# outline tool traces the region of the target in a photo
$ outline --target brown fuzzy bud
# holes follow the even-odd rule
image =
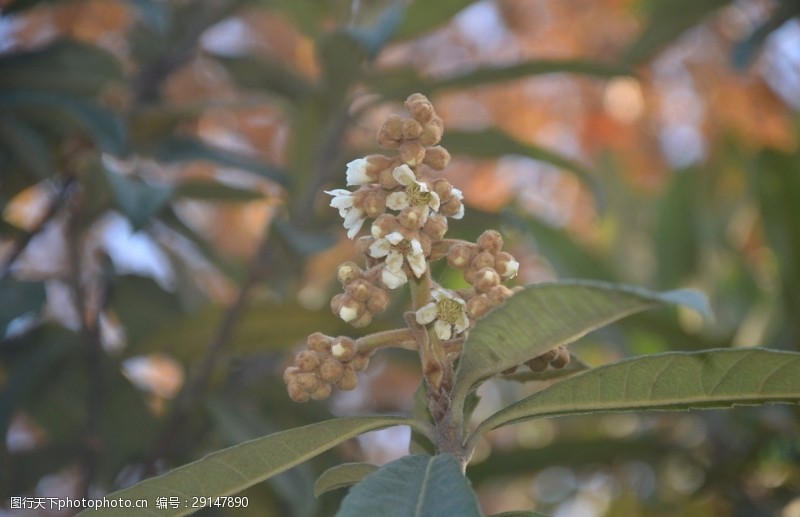
[[[283,378],[284,382],[288,385],[294,383],[295,383],[296,374],[300,373],[300,369],[295,366],[290,366],[285,369],[283,374]]]
[[[447,256],[448,264],[455,269],[462,269],[467,268],[475,257],[475,251],[471,244],[467,243],[457,242],[451,246]]]
[[[500,275],[492,268],[485,267],[480,269],[477,273],[473,282],[472,282],[478,292],[487,292],[492,288],[499,285],[501,280]]]
[[[531,371],[538,373],[545,371],[548,367],[549,363],[540,356],[532,359],[526,362],[525,365],[529,367]]]
[[[311,350],[313,350],[317,352],[326,353],[330,351],[331,345],[333,338],[319,332],[315,332],[307,338],[307,347]]]
[[[387,195],[385,190],[381,189],[375,189],[369,191],[368,195],[365,198],[362,207],[368,217],[374,218],[384,213],[386,208],[386,199]]]
[[[507,298],[513,295],[513,291],[505,286],[501,285],[496,285],[498,286],[493,287],[486,293],[490,300],[495,306],[500,304],[504,302]]]
[[[334,296],[331,302],[331,307],[335,315],[344,321],[356,326],[356,321],[360,320],[364,314],[368,314],[365,306],[363,302],[357,300],[348,294],[347,293]]]
[[[416,141],[409,141],[402,144],[399,149],[400,156],[403,162],[411,167],[414,167],[423,162],[426,152],[425,147]]]
[[[349,294],[355,299],[361,302],[365,302],[369,299],[371,292],[371,285],[366,279],[356,279],[347,286],[346,291]]]
[[[304,350],[298,354],[295,360],[295,363],[301,372],[314,372],[320,364],[320,356],[316,351],[310,350]]]
[[[443,133],[443,121],[435,115],[423,128],[422,132],[418,139],[418,142],[425,147],[429,147],[437,145],[440,141]]]
[[[308,372],[310,373],[299,373],[294,376],[294,384],[299,386],[306,391],[310,393],[316,390],[320,386],[320,381],[316,374]]]
[[[444,148],[440,146],[435,146],[427,149],[423,163],[436,170],[443,170],[449,164],[451,157],[448,151]]]
[[[509,279],[514,277],[517,275],[519,268],[519,264],[510,253],[500,252],[496,254],[495,260],[496,264],[496,269],[503,279]]]
[[[354,340],[345,336],[341,336],[336,339],[334,344],[331,348],[331,355],[340,362],[345,363],[351,361],[356,355],[356,344]]]
[[[413,119],[404,119],[402,126],[402,135],[405,140],[412,140],[417,139],[420,135],[422,131],[422,127],[419,122]]]
[[[432,213],[429,216],[423,227],[423,232],[429,236],[432,240],[442,240],[448,229],[447,219],[442,214]]]
[[[430,255],[432,248],[432,241],[430,236],[425,233],[423,228],[423,232],[418,234],[418,238],[421,247],[423,251],[424,256],[428,257]]]
[[[343,391],[348,391],[352,390],[356,388],[358,383],[358,379],[355,370],[349,366],[344,368],[342,377],[336,384],[337,388]]]
[[[378,181],[383,188],[387,190],[392,190],[400,185],[393,176],[393,172],[394,168],[388,168],[381,171],[378,176]]]
[[[371,296],[367,302],[367,308],[374,314],[384,312],[389,307],[390,301],[389,295],[384,289],[376,288],[372,290]]]
[[[369,363],[369,357],[365,355],[361,355],[359,354],[349,363],[355,371],[362,371],[366,369]]]
[[[457,197],[453,196],[445,202],[441,204],[440,209],[440,213],[448,217],[459,218],[463,215],[463,202]]]
[[[493,268],[495,262],[494,257],[490,252],[482,251],[475,256],[471,263],[471,268],[478,270],[487,267]]]
[[[399,225],[396,217],[389,214],[383,214],[376,219],[373,223],[371,229],[372,236],[376,238],[383,237],[397,230]]]
[[[481,250],[486,251],[494,255],[498,253],[502,248],[503,244],[503,240],[499,232],[492,230],[487,230],[477,239],[477,243]]]
[[[569,353],[564,346],[560,346],[556,349],[557,351],[556,357],[550,360],[550,364],[553,368],[558,369],[563,368],[568,365],[570,361],[570,357]]]
[[[426,206],[410,206],[403,209],[397,216],[397,221],[404,227],[410,230],[415,230],[421,227],[425,219],[426,213],[430,209]]]
[[[372,154],[374,155],[369,155],[365,158],[367,162],[367,172],[370,176],[374,177],[380,171],[387,168],[391,167],[395,160],[396,159],[379,154]]]
[[[345,287],[354,280],[361,277],[363,273],[359,266],[355,262],[350,261],[340,264],[337,270],[337,277],[343,287]]]
[[[500,372],[503,375],[510,375],[516,372],[518,365],[515,365],[507,369]]]
[[[402,140],[402,131],[403,119],[395,115],[390,115],[378,131],[377,138],[377,142],[380,147],[387,148],[398,148],[401,140]]]
[[[324,381],[330,383],[336,383],[341,377],[345,367],[337,360],[333,358],[329,358],[322,362],[319,368],[319,377]]]
[[[332,391],[332,388],[330,384],[321,384],[315,391],[310,394],[310,398],[319,401],[323,400],[329,397]]]
[[[431,103],[423,94],[415,93],[408,97],[404,105],[413,118],[422,124],[428,123],[434,115],[434,109]]]
[[[310,397],[309,393],[297,384],[292,383],[292,384],[287,385],[287,389],[289,396],[294,402],[303,403],[308,401]]]
[[[466,309],[471,318],[480,318],[487,314],[494,306],[486,295],[479,295],[473,297],[467,302]]]

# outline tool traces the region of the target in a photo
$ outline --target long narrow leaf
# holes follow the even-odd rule
[[[475,431],[476,436],[498,427],[537,418],[590,413],[649,410],[682,410],[706,408],[725,408],[737,405],[759,405],[767,403],[800,403],[800,353],[760,349],[717,349],[701,352],[672,352],[628,359],[594,369],[558,383],[496,413],[481,423]]]
[[[466,341],[456,376],[455,399],[460,403],[475,384],[512,366],[518,365],[550,349],[573,342],[587,333],[629,315],[665,304],[679,304],[691,307],[705,314],[710,312],[703,294],[689,289],[659,293],[635,287],[592,281],[573,280],[533,285],[511,297],[506,303],[479,322]]]
[[[106,499],[134,501],[146,499],[149,508],[136,510],[138,515],[151,515],[161,517],[187,515],[198,509],[190,507],[194,496],[214,497],[231,495],[301,463],[347,440],[365,432],[397,425],[417,425],[414,420],[399,417],[375,416],[371,417],[348,417],[325,421],[281,432],[246,442],[233,447],[215,452],[193,463],[180,467],[160,476],[143,481],[129,488],[110,494]],[[123,508],[88,509],[78,515],[109,516],[129,516],[132,510]],[[181,505],[177,508],[156,509],[156,498],[178,497]]]
[[[324,472],[317,480],[314,486],[314,496],[318,497],[323,494],[336,489],[350,486],[359,482],[366,476],[380,468],[370,463],[346,463],[332,467]]]

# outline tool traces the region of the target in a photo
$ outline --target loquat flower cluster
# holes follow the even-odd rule
[[[364,257],[365,269],[352,261],[339,265],[337,276],[344,290],[331,299],[331,309],[336,316],[357,328],[369,325],[376,314],[386,311],[390,303],[390,291],[412,282],[412,313],[409,329],[373,334],[364,348],[358,346],[362,340],[313,334],[284,376],[291,398],[296,401],[327,399],[334,387],[344,390],[356,388],[356,372],[364,369],[371,354],[380,347],[414,347],[422,351],[419,335],[412,323],[429,332],[433,346],[447,346],[450,351],[454,342],[460,343],[477,320],[502,303],[516,291],[502,284],[518,275],[519,264],[511,254],[503,251],[503,238],[494,230],[486,230],[475,243],[445,238],[449,219],[461,219],[464,215],[463,193],[447,180],[436,176],[450,161],[450,154],[440,145],[444,124],[426,97],[418,92],[404,101],[408,117],[390,116],[378,130],[377,143],[383,149],[397,150],[397,157],[375,154],[347,163],[346,184],[357,190],[336,189],[325,192],[332,197],[330,206],[339,210],[348,238],[356,240],[356,251]],[[453,291],[438,284],[430,275],[430,263],[445,258],[450,267],[461,271],[470,288]],[[563,367],[569,360],[569,354],[557,348],[552,355],[531,359],[530,368]],[[358,236],[369,218],[371,222],[368,235]]]

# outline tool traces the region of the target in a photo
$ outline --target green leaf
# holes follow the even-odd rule
[[[367,463],[345,463],[328,469],[318,478],[314,486],[314,491],[315,497],[336,489],[351,486],[359,482],[366,476],[376,471],[380,467]]]
[[[702,22],[705,17],[731,3],[731,0],[650,0],[649,22],[646,28],[628,49],[625,54],[625,62],[632,64],[637,64],[646,60],[677,38],[686,30]]]
[[[759,405],[769,403],[800,403],[800,353],[760,349],[717,349],[701,352],[672,352],[632,358],[596,368],[560,382],[495,413],[479,425],[473,436],[478,436],[495,428],[537,418],[592,413],[651,410],[682,410],[710,408],[727,408],[737,405]]]
[[[477,1],[475,0],[438,0],[434,2],[422,0],[414,0],[406,9],[404,15],[404,19],[396,34],[396,39],[407,39],[416,37],[447,22],[460,11]]]
[[[466,340],[456,376],[454,391],[455,404],[460,404],[475,384],[512,366],[518,365],[555,347],[573,342],[587,333],[629,315],[665,304],[678,304],[690,307],[708,316],[711,312],[703,295],[694,290],[681,290],[659,293],[630,286],[583,280],[568,280],[557,282],[532,285],[508,299],[505,304],[493,311],[479,322]]]
[[[46,299],[44,284],[39,282],[19,281],[13,278],[0,279],[0,341],[5,337],[9,324],[18,317],[30,314],[37,316]]]
[[[700,185],[698,176],[701,171],[687,170],[673,173],[672,182],[667,192],[659,201],[658,214],[654,236],[655,252],[658,262],[658,278],[660,286],[673,286],[695,273],[699,251],[696,226],[701,219],[698,215],[698,205],[695,201]]]
[[[352,488],[343,501],[337,517],[358,517],[376,515],[384,517],[428,517],[451,516],[468,517],[482,515],[475,496],[467,479],[462,472],[459,462],[452,455],[445,454],[432,457],[414,455],[401,458],[385,465],[375,472],[365,477],[362,482]]]
[[[366,82],[374,89],[385,96],[404,99],[412,91],[420,91],[430,95],[447,91],[512,81],[538,75],[562,73],[585,75],[603,78],[632,75],[630,68],[615,64],[609,64],[593,61],[571,60],[535,60],[512,65],[480,68],[470,72],[441,79],[430,80],[421,78],[414,69],[402,69],[386,71],[370,76]]]
[[[178,184],[174,190],[174,196],[205,200],[216,201],[238,202],[251,201],[264,198],[264,194],[254,190],[231,187],[219,182],[207,181],[190,181]]]
[[[102,92],[110,81],[122,79],[121,65],[112,55],[95,46],[70,40],[60,40],[44,48],[27,52],[22,52],[0,56],[0,90],[45,91],[66,93],[78,96],[95,96]],[[6,9],[13,9],[14,5]]]
[[[278,62],[266,59],[261,56],[251,56],[233,57],[215,56],[216,60],[223,65],[239,86],[254,89],[263,90],[283,96],[295,102],[299,102],[307,98],[312,94],[314,86],[307,80]]]
[[[282,185],[287,185],[287,179],[283,171],[268,165],[259,160],[212,146],[197,138],[186,136],[173,136],[161,140],[159,145],[152,154],[159,160],[168,163],[202,160],[210,161],[217,164],[245,170],[276,182]]]
[[[122,212],[130,221],[135,232],[145,226],[150,218],[162,210],[169,202],[173,194],[173,187],[165,185],[155,185],[147,183],[137,178],[128,178],[106,169],[106,175],[117,205]]]
[[[347,440],[365,432],[398,425],[415,425],[414,421],[400,417],[374,416],[370,417],[346,417],[321,422],[273,434],[212,453],[197,461],[175,469],[163,475],[145,480],[129,488],[110,494],[107,498],[128,500],[147,499],[152,505],[158,497],[178,497],[182,503],[179,508],[138,510],[141,515],[176,516],[191,514],[193,510],[189,505],[193,496],[201,495],[208,497],[227,496],[241,491],[320,454]],[[88,509],[78,515],[89,516],[130,516],[130,511],[123,508]]]
[[[534,145],[521,142],[497,129],[491,128],[478,131],[446,131],[441,143],[453,154],[463,154],[476,157],[489,158],[497,158],[503,155],[520,155],[550,164],[573,173],[596,190],[596,185],[591,173],[581,165],[552,151]]]
[[[0,148],[6,149],[11,157],[23,170],[39,180],[45,179],[55,175],[56,167],[49,147],[42,134],[29,125],[21,118],[8,113],[0,116]]]
[[[13,90],[0,93],[0,109],[9,109],[32,108],[47,110],[66,117],[71,122],[83,128],[102,150],[117,155],[124,155],[127,151],[127,137],[126,128],[121,118],[109,110],[75,96],[66,93]]]

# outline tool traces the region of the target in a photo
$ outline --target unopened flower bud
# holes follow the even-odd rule
[[[321,384],[315,391],[310,394],[310,398],[319,401],[326,399],[329,397],[332,391],[332,388],[330,384]]]
[[[415,93],[408,97],[404,105],[413,118],[417,120],[421,124],[425,124],[429,122],[434,115],[434,109],[431,103],[423,94]]]
[[[309,393],[301,387],[295,383],[287,384],[287,391],[290,397],[294,402],[303,403],[308,401],[310,397]]]
[[[372,313],[365,309],[360,315],[359,315],[357,319],[349,322],[352,326],[356,328],[360,328],[364,327],[368,325],[372,322]]]
[[[329,383],[334,383],[341,379],[344,368],[342,364],[336,359],[332,358],[329,358],[322,362],[319,368],[319,375],[322,380]]]
[[[525,363],[530,369],[532,371],[537,373],[545,371],[548,367],[549,363],[540,356],[530,360]]]
[[[390,115],[378,131],[377,140],[379,146],[385,148],[398,148],[401,140],[402,140],[402,129],[403,119],[395,115]]]
[[[447,220],[443,215],[436,213],[429,214],[429,216],[423,227],[423,232],[429,236],[432,240],[441,240],[447,232],[448,227]]]
[[[349,284],[346,289],[349,294],[356,300],[361,302],[365,302],[369,299],[371,290],[371,286],[369,282],[364,279],[356,279]]]
[[[404,119],[402,126],[402,135],[405,140],[412,140],[417,139],[420,135],[422,131],[422,127],[419,122],[413,119]]]
[[[447,256],[449,265],[456,269],[463,269],[469,266],[475,255],[473,247],[468,243],[457,242],[451,246]]]
[[[356,355],[356,346],[355,341],[348,337],[341,337],[337,338],[335,343],[331,348],[331,353],[334,358],[343,363],[351,361]]]
[[[384,312],[388,307],[390,303],[390,298],[388,293],[382,289],[377,288],[372,291],[371,296],[367,302],[366,301],[368,310],[374,314]]]
[[[502,303],[514,293],[511,289],[503,285],[497,285],[488,290],[486,294],[491,302],[496,306]]]
[[[388,168],[381,171],[378,176],[378,180],[381,187],[387,190],[393,189],[399,186],[399,184],[395,178],[393,174],[393,168]]]
[[[484,316],[494,307],[493,305],[486,295],[479,295],[473,297],[468,301],[466,306],[469,316],[476,319]]]
[[[376,190],[371,190],[365,198],[363,204],[363,209],[367,216],[373,218],[377,217],[385,212],[386,206],[386,192],[382,189],[374,189]]]
[[[481,250],[486,251],[494,255],[498,253],[502,248],[503,244],[503,240],[500,234],[495,230],[487,230],[482,233],[482,235],[478,238],[477,243]]]
[[[318,352],[325,353],[329,351],[331,346],[332,338],[326,335],[319,332],[315,332],[307,338],[307,347],[311,350]]]
[[[557,349],[557,354],[555,358],[550,361],[550,365],[555,369],[559,369],[563,368],[568,365],[570,361],[570,357],[569,353],[564,346],[559,346]]]
[[[471,263],[471,268],[477,270],[481,269],[485,267],[489,267],[493,268],[495,262],[494,257],[490,252],[482,251],[475,256]]]
[[[473,284],[478,292],[487,292],[492,288],[500,284],[501,279],[499,274],[492,268],[484,267],[479,270],[476,275]]]
[[[340,380],[336,384],[337,388],[343,391],[348,391],[352,390],[356,388],[358,383],[358,379],[355,370],[350,365],[344,368],[342,376]]]
[[[423,162],[426,152],[425,147],[421,144],[415,141],[408,141],[410,142],[405,142],[399,147],[400,156],[403,162],[411,167],[414,167]]]
[[[443,170],[449,164],[451,157],[448,151],[444,148],[440,146],[427,148],[423,163],[436,170]]]
[[[364,236],[355,240],[355,251],[359,254],[367,254],[370,247],[374,241],[374,237]]]
[[[319,387],[320,383],[319,379],[315,373],[309,373],[298,373],[294,378],[294,383],[301,387],[301,388],[310,393],[314,391]]]
[[[434,116],[423,128],[422,132],[417,141],[422,145],[426,147],[434,146],[440,142],[443,132],[443,122],[438,116]]]
[[[283,378],[284,382],[288,385],[294,383],[296,375],[300,373],[300,369],[295,366],[290,366],[285,369],[283,374]]]
[[[496,269],[503,279],[510,279],[516,276],[519,270],[519,262],[515,260],[513,256],[505,252],[499,252],[496,256],[495,265]]]
[[[404,227],[411,230],[419,229],[425,221],[426,212],[429,210],[427,206],[410,206],[403,209],[397,216],[397,221]]]
[[[295,360],[295,363],[301,372],[314,372],[320,364],[320,356],[316,351],[310,350],[304,350],[298,354]]]
[[[337,277],[344,288],[352,281],[362,276],[362,272],[359,266],[355,262],[349,261],[341,264],[337,270]]]
[[[388,214],[383,214],[374,221],[371,227],[371,233],[374,238],[379,238],[384,237],[398,229],[398,222],[395,216]]]

